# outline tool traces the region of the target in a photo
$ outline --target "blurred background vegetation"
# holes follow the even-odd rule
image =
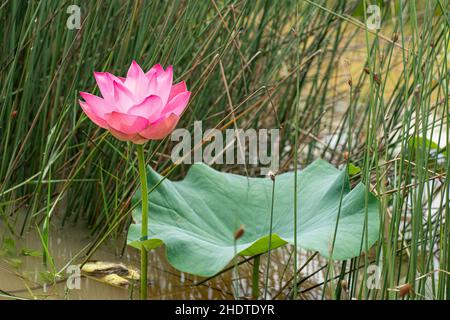
[[[352,183],[363,181],[382,203],[380,240],[370,254],[336,264],[329,262],[314,272],[325,271],[325,280],[318,285],[324,298],[450,298],[450,227],[449,222],[448,147],[450,17],[448,0],[411,1],[318,1],[300,0],[218,1],[31,1],[1,0],[0,7],[0,221],[7,236],[20,237],[30,232],[38,232],[45,252],[49,255],[50,224],[69,228],[81,223],[95,238],[84,254],[88,256],[109,239],[122,239],[130,223],[131,197],[138,186],[135,147],[119,141],[87,120],[77,102],[79,91],[92,92],[96,86],[92,71],[107,71],[124,76],[133,58],[146,70],[156,63],[174,66],[175,82],[184,79],[193,94],[188,108],[178,126],[192,131],[194,120],[203,120],[203,128],[280,128],[281,172],[301,168],[322,157],[341,168],[350,163]],[[146,144],[147,160],[151,166],[175,179],[182,178],[189,166],[173,167],[170,157],[172,142],[167,139]],[[377,3],[381,8],[381,29],[369,30],[364,22],[371,18],[367,6]],[[371,277],[370,264],[382,266],[382,277],[377,290],[358,285]],[[74,4],[81,8],[81,29],[69,29],[67,8]],[[219,167],[223,170],[258,176],[258,170],[235,165]],[[398,290],[403,283],[412,285],[407,295]],[[117,254],[122,252],[126,242],[120,240]]]

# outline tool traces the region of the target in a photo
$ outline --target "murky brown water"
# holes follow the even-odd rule
[[[6,299],[6,293],[19,297],[29,299],[137,299],[139,292],[138,284],[124,287],[117,287],[104,283],[93,277],[82,275],[79,289],[68,290],[66,279],[68,275],[64,266],[80,264],[84,257],[80,252],[94,240],[89,235],[89,230],[82,226],[51,227],[50,252],[53,257],[56,271],[62,270],[60,279],[54,284],[45,285],[47,271],[51,269],[43,264],[42,256],[24,256],[22,250],[31,250],[42,251],[38,233],[34,229],[19,239],[11,235],[0,219],[0,249],[5,239],[14,239],[15,252],[4,253],[0,254],[0,299]],[[202,284],[196,285],[202,278],[177,271],[169,265],[165,257],[164,246],[149,253],[149,299],[235,299],[233,285],[239,284],[239,291],[242,298],[251,298],[251,280],[252,266],[248,262],[239,266],[239,282],[232,281],[232,271],[228,271]],[[269,277],[268,296],[284,298],[287,291],[281,290],[292,277],[292,262],[289,258],[291,248],[285,247],[272,251]],[[121,256],[117,253],[123,246],[123,242],[112,241],[95,251],[91,259],[95,260],[113,262],[120,262],[139,270],[140,260],[139,251],[133,248],[127,247]],[[262,296],[264,286],[266,261],[264,255],[261,259],[260,276],[260,288]]]

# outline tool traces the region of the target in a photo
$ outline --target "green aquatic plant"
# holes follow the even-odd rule
[[[246,256],[260,254],[288,243],[294,244],[293,201],[294,172],[285,173],[275,177],[275,191],[272,197],[273,183],[269,178],[253,178],[217,171],[204,164],[197,163],[192,166],[184,180],[175,182],[164,178],[148,167],[148,184],[152,190],[149,195],[149,204],[152,214],[149,218],[148,240],[141,242],[141,210],[138,206],[133,213],[134,223],[130,226],[128,234],[128,244],[139,249],[143,243],[148,251],[165,243],[168,261],[176,268],[182,271],[202,276],[211,276],[222,270],[235,257],[235,244],[234,235],[239,226],[245,225],[245,233],[236,242],[237,255]],[[297,198],[298,208],[297,241],[298,247],[318,252],[322,255],[338,261],[358,256],[366,249],[365,239],[370,247],[378,240],[379,229],[378,199],[373,195],[366,192],[366,187],[360,183],[351,191],[347,171],[340,171],[325,161],[317,160],[298,174],[298,189]],[[272,230],[269,223],[271,213],[272,199],[274,204]],[[133,199],[135,203],[141,202],[141,195],[138,191]],[[364,234],[364,230],[368,230],[368,234]]]
[[[189,101],[190,93],[187,89],[184,81],[173,85],[173,71],[170,65],[165,71],[160,64],[155,65],[146,74],[133,59],[125,79],[106,72],[93,72],[102,97],[96,96],[86,92],[79,92],[84,101],[79,100],[79,104],[89,119],[98,126],[109,131],[117,140],[134,142],[137,146],[139,173],[143,193],[142,202],[147,203],[147,189],[145,173],[145,157],[143,144],[151,140],[161,140],[168,136],[176,126]],[[146,251],[141,250],[141,299],[147,299],[147,281],[148,259]],[[146,204],[142,211],[142,223],[141,238],[145,239],[147,235],[147,210],[148,206]],[[43,236],[43,244],[48,243],[48,227],[43,229],[47,231]],[[45,224],[48,226],[49,214]]]

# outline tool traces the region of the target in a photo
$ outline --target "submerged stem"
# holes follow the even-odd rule
[[[143,146],[141,145],[137,145],[138,160],[140,180],[141,186],[142,208],[141,235],[141,242],[143,242],[147,239],[148,233],[148,192],[145,162]],[[142,243],[141,250],[141,275],[140,296],[141,300],[147,300],[147,280],[148,258],[147,250]]]

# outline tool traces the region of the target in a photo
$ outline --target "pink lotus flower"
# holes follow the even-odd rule
[[[117,139],[124,141],[130,141],[140,145],[148,140],[159,140],[165,138],[175,127],[190,98],[190,93],[187,89],[184,81],[172,86],[173,76],[172,65],[165,70],[158,64],[154,66],[145,74],[141,68],[134,60],[128,71],[126,78],[118,77],[106,72],[93,72],[103,98],[84,92],[79,92],[84,101],[79,100],[80,105],[88,117],[96,124],[102,128],[109,130]]]

